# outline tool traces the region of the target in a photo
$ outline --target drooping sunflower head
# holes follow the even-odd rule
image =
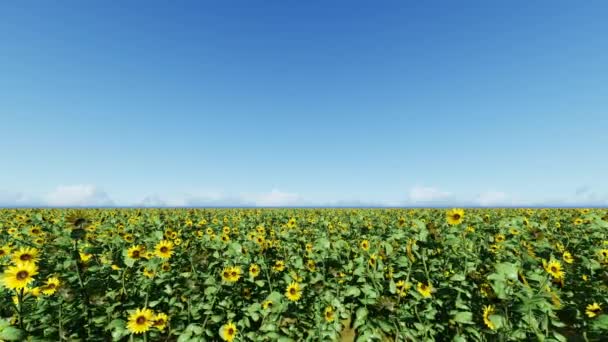
[[[324,317],[326,321],[331,323],[332,322],[335,320],[335,315],[334,308],[331,306],[327,306],[324,311]]]
[[[127,323],[127,327],[132,333],[137,334],[141,334],[147,332],[153,325],[155,316],[153,311],[149,309],[145,308],[143,309],[138,309],[131,314]]]
[[[464,217],[464,210],[462,209],[451,209],[446,212],[446,216],[448,224],[452,225],[456,225],[461,223],[463,221]]]
[[[489,306],[484,306],[483,313],[483,317],[484,323],[489,329],[494,330],[496,329],[496,325],[490,320],[490,316],[495,313],[494,306],[492,305],[487,305]]]
[[[161,240],[160,242],[156,244],[155,249],[155,254],[159,257],[163,259],[168,259],[172,256],[173,252],[173,244],[171,241],[165,240]]]
[[[574,259],[570,252],[566,251],[564,251],[562,257],[565,262],[569,264],[572,264],[574,261]]]
[[[287,286],[285,294],[287,298],[291,301],[298,301],[301,297],[301,290],[299,284],[295,282],[292,282]]]
[[[591,318],[595,317],[601,313],[601,305],[595,302],[594,303],[587,305],[586,310],[586,312],[585,312],[588,317]]]
[[[26,287],[30,283],[34,280],[34,276],[38,274],[38,270],[36,265],[31,262],[27,262],[23,263],[17,263],[13,266],[9,266],[4,272],[2,276],[2,281],[3,285],[9,289],[21,289]]]
[[[225,341],[226,341],[230,342],[234,340],[237,333],[238,333],[238,329],[234,323],[231,321],[221,327],[220,330],[220,337]]]
[[[314,272],[316,269],[316,262],[315,264],[314,260],[310,259],[307,262],[307,267],[309,271]]]

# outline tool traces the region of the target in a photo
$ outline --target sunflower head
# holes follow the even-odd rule
[[[254,278],[258,276],[260,272],[260,266],[259,266],[256,264],[251,264],[249,268],[249,273],[252,278]]]
[[[14,263],[34,263],[38,261],[38,251],[36,248],[26,247],[22,247],[14,253],[12,258]]]
[[[299,284],[295,282],[292,282],[287,286],[285,294],[287,298],[291,301],[298,301],[301,297],[301,290]]]
[[[220,337],[222,340],[230,342],[234,340],[237,333],[238,333],[238,329],[234,323],[231,321],[221,327],[220,330]]]
[[[484,323],[489,329],[493,330],[497,329],[494,323],[490,320],[490,316],[495,313],[494,307],[493,305],[489,305],[484,307],[483,312],[483,317]]]
[[[594,303],[587,305],[586,310],[586,312],[585,312],[588,317],[591,318],[595,317],[601,313],[601,305],[595,302]]]
[[[448,224],[452,225],[456,225],[461,223],[463,221],[464,217],[464,210],[462,209],[451,209],[446,212],[446,216]]]
[[[141,334],[147,332],[153,325],[155,316],[152,310],[145,308],[143,309],[138,309],[131,314],[127,324],[127,328],[134,334]]]
[[[332,322],[335,320],[335,315],[334,308],[331,306],[327,306],[324,311],[324,317],[326,321],[331,323]]]
[[[155,254],[159,257],[163,259],[168,259],[172,256],[173,252],[173,246],[174,246],[172,242],[167,240],[161,240],[160,242],[156,244],[155,249]]]
[[[55,277],[50,277],[52,278],[48,278],[44,286],[42,286],[41,290],[43,294],[47,295],[51,295],[55,293],[59,287],[60,283],[59,279]]]
[[[2,276],[2,281],[3,285],[9,289],[21,289],[26,287],[30,283],[34,280],[33,276],[37,275],[38,271],[37,266],[33,263],[28,262],[24,263],[17,263],[13,266],[9,266],[4,272]]]
[[[423,298],[430,298],[432,293],[433,289],[432,285],[429,283],[424,283],[418,282],[417,286],[417,290]]]
[[[153,326],[159,330],[160,331],[164,331],[168,323],[169,317],[164,313],[157,313],[154,318],[153,321]]]

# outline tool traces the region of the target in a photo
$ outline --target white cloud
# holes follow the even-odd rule
[[[44,204],[51,206],[67,207],[74,206],[109,206],[113,205],[113,201],[108,196],[105,192],[93,185],[60,185],[53,191],[44,197]]]
[[[505,192],[493,191],[488,191],[478,195],[474,202],[478,205],[483,206],[493,206],[510,205],[510,203],[507,203],[508,197]]]
[[[416,204],[421,203],[442,202],[447,200],[451,198],[452,194],[448,192],[444,191],[438,189],[433,187],[429,187],[415,186],[409,192],[409,202]]]
[[[273,189],[272,192],[255,195],[249,198],[249,201],[253,202],[257,206],[265,207],[286,206],[294,206],[301,202],[301,199],[299,195],[294,193],[283,192],[277,189]],[[246,200],[249,196],[245,196]]]

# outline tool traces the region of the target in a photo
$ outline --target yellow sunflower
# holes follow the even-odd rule
[[[396,285],[397,293],[400,297],[405,297],[407,294],[411,286],[411,284],[410,283],[406,283],[404,280],[400,280],[394,285]]]
[[[38,261],[38,251],[36,248],[26,247],[21,247],[20,249],[14,252],[12,259],[14,263],[23,263],[30,262],[34,263]]]
[[[432,285],[429,283],[425,284],[425,283],[418,282],[417,287],[417,291],[421,294],[423,298],[430,298],[432,293],[433,289]]]
[[[547,273],[549,273],[552,277],[556,279],[560,279],[564,277],[564,272],[562,271],[562,267],[560,262],[556,260],[551,260],[548,264],[544,259],[543,261],[543,265]]]
[[[171,241],[165,240],[161,240],[160,242],[156,244],[155,249],[155,254],[159,257],[165,259],[167,259],[171,257],[173,253],[173,244]]]
[[[153,323],[153,327],[157,328],[160,331],[164,331],[168,322],[169,318],[165,313],[158,313],[154,316]]]
[[[566,251],[565,251],[562,256],[563,259],[566,263],[571,264],[574,262],[574,259],[570,252]]]
[[[361,249],[365,250],[363,251],[368,251],[370,247],[370,244],[368,240],[365,240],[361,241],[360,245]]]
[[[585,312],[588,317],[591,318],[595,317],[601,313],[601,306],[597,303],[594,302],[594,303],[587,305],[586,310]]]
[[[282,260],[277,260],[276,262],[275,260],[275,265],[273,266],[273,270],[277,272],[280,272],[284,270],[285,268],[285,262]]]
[[[484,306],[483,313],[483,319],[484,323],[489,329],[493,330],[497,329],[494,323],[490,320],[490,316],[495,313],[493,305],[487,305],[489,306]]]
[[[274,304],[272,300],[265,300],[262,304],[262,308],[265,309],[271,309]]]
[[[286,290],[285,294],[287,298],[291,301],[298,301],[301,297],[301,290],[299,284],[295,282],[291,282],[293,283],[289,284]]]
[[[463,221],[464,217],[464,210],[462,209],[451,209],[446,212],[447,222],[451,225],[455,225],[459,224]]]
[[[259,275],[260,271],[260,266],[259,266],[256,264],[251,264],[249,268],[249,273],[252,278],[255,278]]]
[[[242,272],[241,268],[239,266],[229,267],[229,272],[228,281],[231,282],[236,282],[240,279]]]
[[[326,321],[331,323],[332,322],[335,320],[335,314],[334,310],[332,306],[327,306],[324,311],[324,316]]]
[[[153,311],[149,309],[145,308],[143,309],[138,309],[130,315],[128,320],[127,327],[131,332],[135,334],[139,334],[147,332],[153,325],[155,316]]]
[[[34,280],[33,276],[35,276],[38,272],[37,266],[33,263],[29,262],[19,263],[13,266],[9,266],[4,272],[2,276],[2,281],[3,285],[9,289],[21,289],[26,287],[30,283]]]
[[[234,340],[235,337],[238,332],[236,325],[232,322],[231,321],[221,327],[220,330],[220,336],[222,340],[230,342]]]
[[[60,280],[56,277],[52,277],[47,279],[46,283],[42,286],[41,290],[43,294],[47,295],[51,295],[55,293],[60,284]]]
[[[7,245],[5,245],[0,247],[0,258],[2,258],[9,255],[11,252],[11,250],[9,246]]]
[[[129,248],[127,252],[129,258],[134,259],[140,259],[144,254],[144,247],[140,245],[136,245]]]

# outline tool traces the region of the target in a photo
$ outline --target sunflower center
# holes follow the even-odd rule
[[[297,291],[296,290],[295,288],[291,288],[289,291],[291,295],[295,295]]]
[[[461,216],[459,215],[461,214],[454,214],[453,217],[454,220],[459,220]]]
[[[146,323],[146,318],[143,316],[139,316],[136,321],[136,322],[138,325],[142,325]]]
[[[134,258],[139,258],[140,256],[140,252],[138,251],[133,251],[132,255],[133,255]]]
[[[29,274],[28,272],[23,270],[24,271],[19,271],[16,275],[17,280],[24,280],[28,278]]]
[[[20,256],[20,260],[24,261],[28,261],[32,259],[32,256],[29,254],[24,254]]]
[[[234,335],[235,333],[234,329],[231,327],[229,328],[228,329],[228,335]]]
[[[553,272],[557,272],[557,268],[554,266],[553,266],[549,269]]]
[[[169,252],[168,251],[168,247],[163,246],[163,247],[160,248],[160,252],[165,253]]]

